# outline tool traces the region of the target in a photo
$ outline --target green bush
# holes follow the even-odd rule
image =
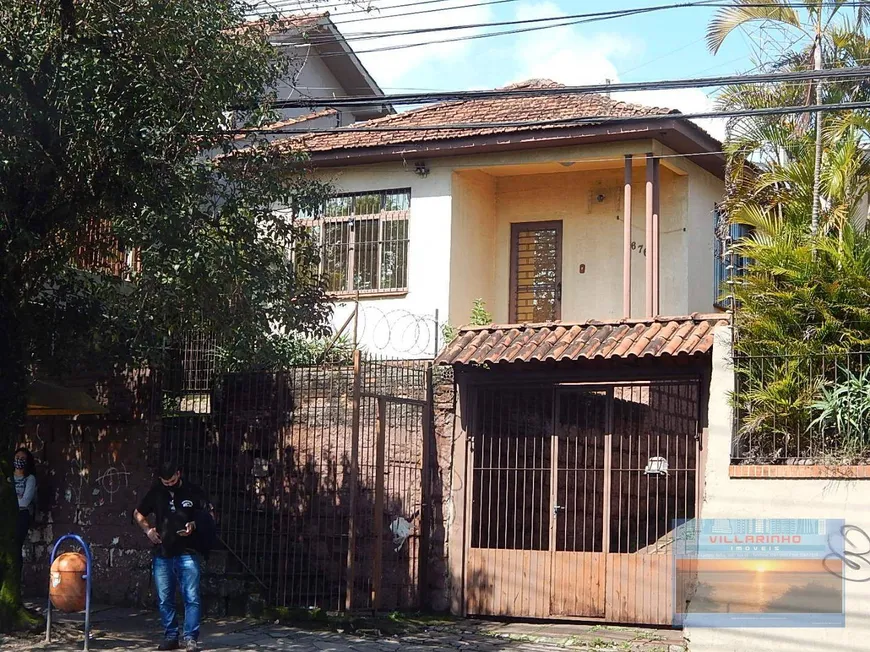
[[[468,325],[473,326],[487,326],[493,323],[492,315],[486,310],[485,303],[482,299],[478,298],[473,303],[470,318]],[[442,334],[445,346],[450,344],[458,335],[459,329],[449,324],[442,325]]]
[[[756,461],[778,461],[790,457],[805,458],[820,450],[839,450],[845,455],[854,455],[856,441],[851,436],[844,439],[829,429],[811,429],[810,424],[820,425],[818,410],[826,398],[848,400],[854,389],[854,382],[841,392],[836,384],[843,372],[836,363],[853,354],[870,349],[870,235],[847,226],[841,232],[811,236],[805,227],[784,217],[743,213],[743,221],[752,225],[754,233],[737,246],[741,254],[752,260],[744,275],[737,277],[733,293],[739,305],[735,313],[736,340],[735,348],[738,383],[735,404],[740,413],[739,436],[742,457],[754,457]]]
[[[839,366],[839,376],[843,379],[836,382],[828,382],[821,387],[819,399],[812,404],[811,408],[817,416],[810,424],[810,431],[833,434],[845,454],[859,454],[865,450],[870,442],[870,366],[859,373],[854,372],[847,367]]]
[[[298,366],[312,366],[320,364],[348,364],[352,361],[353,345],[346,336],[340,337],[327,352],[331,338],[316,338],[297,333],[275,334],[256,350],[252,352],[235,350],[231,347],[219,346],[217,350],[218,368],[229,372],[240,371],[277,371]]]

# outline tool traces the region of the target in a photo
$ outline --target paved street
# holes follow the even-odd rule
[[[675,631],[572,624],[509,624],[475,621],[461,621],[414,628],[404,634],[388,636],[374,630],[360,630],[354,633],[313,631],[288,626],[243,620],[210,620],[204,623],[201,643],[204,651],[253,649],[301,652],[413,652],[437,650],[459,650],[466,652],[581,650],[640,652],[680,652],[684,650],[681,633]],[[90,646],[92,650],[153,650],[156,646],[157,621],[154,612],[102,607],[94,613],[94,635]],[[37,634],[0,640],[0,649],[11,652],[30,650],[70,651],[81,649],[80,617],[61,616],[54,642],[47,645]]]

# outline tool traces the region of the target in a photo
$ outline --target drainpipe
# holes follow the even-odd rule
[[[651,251],[646,252],[652,255],[653,281],[653,317],[658,317],[661,313],[660,300],[660,159],[656,158],[653,161],[653,238]]]
[[[653,233],[654,191],[654,157],[652,153],[647,153],[645,162],[646,166],[645,207],[645,246],[646,250],[645,261],[645,316],[651,319],[654,315],[654,293],[653,286],[654,280],[652,248],[654,238]]]
[[[632,236],[631,227],[631,206],[632,184],[632,155],[628,153],[625,157],[624,186],[624,207],[623,278],[623,316],[628,320],[631,316],[631,240]]]

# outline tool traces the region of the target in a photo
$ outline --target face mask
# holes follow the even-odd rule
[[[14,458],[14,468],[18,470],[24,470],[27,466],[27,460],[22,458]]]

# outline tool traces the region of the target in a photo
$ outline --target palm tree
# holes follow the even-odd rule
[[[836,440],[829,430],[811,430],[821,389],[839,381],[836,368],[826,363],[870,348],[870,235],[858,210],[870,189],[870,159],[867,148],[870,121],[866,112],[817,112],[813,126],[804,115],[755,116],[731,120],[725,149],[728,157],[728,190],[724,208],[730,222],[747,226],[750,233],[732,248],[749,266],[733,283],[735,314],[738,391],[734,396],[740,412],[740,446],[745,455],[776,462],[788,457],[811,457]],[[796,34],[792,49],[765,62],[768,70],[788,72],[825,67],[854,67],[870,60],[866,8],[843,20],[833,20],[845,7],[844,3],[825,0],[798,12],[797,3],[772,0],[764,7],[752,7],[756,0],[742,0],[716,14],[708,29],[708,44],[715,53],[732,31],[753,21],[777,25]],[[868,100],[870,93],[868,79],[809,84],[736,85],[721,91],[717,103],[726,110],[792,106],[819,105]]]
[[[849,48],[848,42],[851,35],[860,33],[861,28],[870,21],[870,7],[860,5],[854,8],[852,21],[845,23],[854,27],[844,30],[844,23],[835,23],[835,18],[848,6],[855,6],[845,0],[817,0],[793,3],[788,0],[770,0],[762,7],[754,0],[734,0],[733,6],[720,9],[710,22],[707,32],[707,45],[715,55],[732,32],[751,23],[757,23],[779,26],[795,34],[794,46],[797,50],[772,63],[775,68],[787,67],[820,70],[825,67],[825,54]],[[821,203],[823,136],[823,117],[821,111],[816,112],[811,204],[811,233],[818,232]],[[814,88],[808,88],[804,103],[809,104],[813,95],[816,105],[821,106],[824,102],[822,81],[814,82]],[[805,8],[803,12],[796,10],[798,6]]]

